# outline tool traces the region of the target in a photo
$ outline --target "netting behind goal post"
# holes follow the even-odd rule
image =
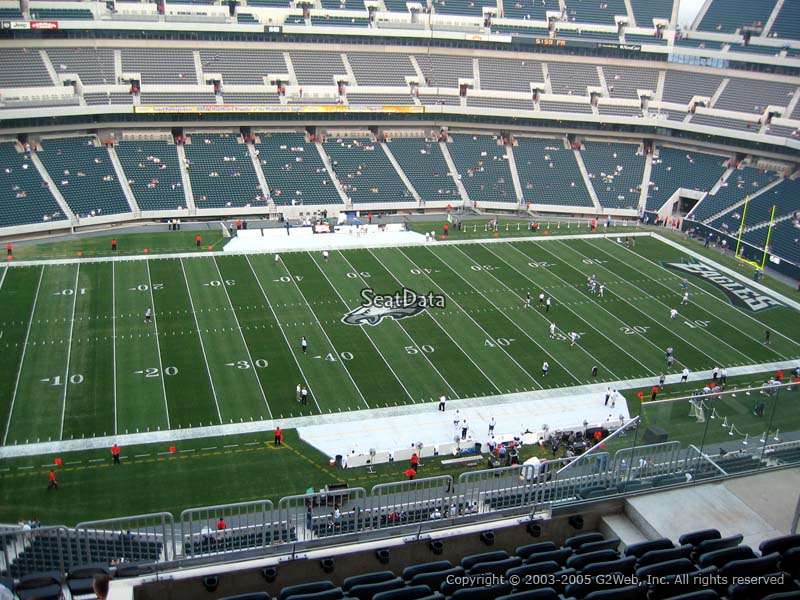
[[[231,238],[230,232],[226,226],[225,222],[221,220],[220,224],[222,232],[223,237],[227,238]]]
[[[689,416],[695,418],[698,423],[702,423],[705,422],[705,418],[703,402],[701,399],[691,399],[690,402],[690,409]]]

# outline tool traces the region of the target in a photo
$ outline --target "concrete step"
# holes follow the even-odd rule
[[[600,518],[598,529],[607,538],[617,537],[621,540],[620,549],[621,551],[633,544],[648,541],[648,539],[636,525],[623,513],[622,514],[610,515],[604,516]]]

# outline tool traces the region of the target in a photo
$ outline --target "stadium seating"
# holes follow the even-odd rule
[[[328,10],[363,10],[365,7],[362,0],[321,0],[322,8]]]
[[[698,28],[701,31],[709,31],[723,33],[734,33],[743,26],[749,26],[758,25],[763,26],[767,23],[777,0],[764,0],[754,3],[747,0],[714,0],[704,16]]]
[[[52,86],[53,82],[43,62],[41,57],[37,51],[23,48],[11,48],[5,47],[0,54],[0,88],[47,86]],[[20,69],[20,65],[25,65],[24,69]]]
[[[482,8],[486,3],[474,0],[432,0],[432,7],[436,13],[469,16],[482,16]],[[491,5],[491,1],[489,3],[485,5]]]
[[[335,85],[335,75],[346,75],[346,70],[339,54],[327,52],[303,51],[291,51],[290,56],[299,85]]]
[[[691,38],[684,36],[675,40],[675,47],[683,47],[713,50],[721,50],[723,46],[723,42],[692,38]]]
[[[517,137],[513,150],[517,169],[525,200],[538,204],[592,207],[592,202],[577,164],[572,150],[565,149],[561,139]]]
[[[378,54],[350,52],[347,57],[359,86],[375,85],[386,86],[407,86],[405,77],[416,77],[416,72],[408,55],[383,53]]]
[[[438,143],[429,141],[422,138],[395,138],[388,145],[390,150],[419,195],[426,201],[448,201],[454,204],[463,202],[461,198]]]
[[[253,104],[257,105],[266,104],[280,104],[278,93],[245,93],[233,92],[231,93],[224,93],[223,100],[225,104]]]
[[[725,157],[672,148],[660,147],[658,158],[653,159],[648,191],[647,210],[658,210],[672,195],[678,187],[701,191],[709,191],[723,175],[725,171]]]
[[[690,120],[691,124],[713,127],[757,133],[761,126],[756,122],[705,114],[693,114]]]
[[[157,48],[123,48],[121,51],[122,69],[124,73],[141,73],[141,84],[198,85],[192,50],[186,49],[171,49],[167,52]]]
[[[625,38],[627,44],[644,44],[667,45],[669,41],[663,37],[659,38],[652,35],[646,35],[626,33]]]
[[[374,94],[358,93],[352,92],[347,95],[347,102],[351,105],[365,105],[376,106],[385,105],[389,106],[396,105],[414,105],[414,101],[410,94]]]
[[[609,0],[606,2],[599,3],[593,0],[571,0],[567,6],[566,16],[572,22],[601,24],[604,25],[615,25],[615,16],[627,16],[627,11],[624,0]]]
[[[479,58],[479,64],[481,89],[490,90],[501,90],[531,93],[531,83],[544,83],[544,78],[541,63],[531,60],[484,58]]]
[[[81,218],[109,215],[130,212],[130,207],[118,180],[116,172],[106,149],[95,145],[97,141],[94,137],[82,136],[78,137],[45,139],[42,143],[42,150],[39,154],[41,160],[61,194],[75,214]]]
[[[60,73],[77,73],[84,85],[97,85],[112,84],[116,82],[114,67],[114,53],[112,49],[104,48],[52,48],[47,50],[47,54],[56,71]]]
[[[269,74],[287,74],[288,70],[282,53],[277,51],[240,49],[217,49],[213,50],[200,50],[199,53],[204,73],[221,73],[223,80],[223,85],[264,85],[264,78]]]
[[[781,7],[777,17],[770,30],[770,35],[776,35],[780,38],[796,40],[800,39],[800,6],[795,2],[784,2]]]
[[[618,98],[639,99],[637,90],[650,90],[655,93],[658,83],[659,71],[652,69],[630,68],[626,68],[611,66],[604,66],[603,69],[608,90],[611,98]]]
[[[394,202],[413,201],[413,196],[400,178],[383,149],[382,145],[367,137],[357,138],[329,138],[323,145],[329,157],[336,176],[341,183],[346,195],[355,203],[364,202]]]
[[[293,203],[312,204],[340,204],[341,200],[335,188],[331,177],[318,153],[316,145],[306,141],[303,133],[274,133],[270,134],[260,133],[261,141],[259,159],[270,189],[272,198],[276,205],[289,205]]]
[[[733,172],[727,180],[714,195],[708,195],[696,208],[693,214],[694,220],[703,221],[743,200],[746,195],[755,193],[779,177],[777,173],[767,172],[762,172],[758,169],[751,167],[744,167]],[[723,221],[719,221],[716,226],[720,225]],[[737,221],[734,227],[739,227]],[[730,221],[730,214],[728,220]]]
[[[84,99],[87,105],[109,105],[111,104],[132,105],[133,99],[131,95],[127,93],[84,93]]]
[[[140,105],[211,105],[216,104],[216,95],[211,92],[201,93],[142,93],[140,97]]]
[[[598,104],[598,110],[599,114],[603,115],[632,117],[637,118],[642,117],[642,109],[638,106],[621,106],[602,104]]]
[[[497,136],[454,134],[448,148],[457,169],[460,174],[470,200],[475,201],[504,202],[517,203],[515,194],[505,147]]]
[[[242,24],[258,24],[261,22],[255,17],[249,13],[245,13],[237,12],[237,23]]]
[[[588,114],[592,113],[592,109],[587,98],[586,101],[581,103],[556,101],[550,100],[540,100],[539,105],[541,110],[547,112],[562,112]]]
[[[368,27],[370,22],[368,17],[357,17],[335,16],[326,14],[324,15],[311,15],[311,24],[315,26],[327,26]]]
[[[570,63],[554,63],[550,62],[548,68],[552,89],[554,94],[559,94],[583,96],[588,96],[587,87],[591,86],[596,87],[600,87],[600,81],[597,72],[597,67],[593,65]]]
[[[94,17],[92,11],[88,9],[70,8],[57,8],[31,7],[31,18],[37,20],[71,20],[75,19],[82,20],[92,20]]]
[[[15,143],[3,142],[0,146],[0,202],[0,226],[8,226],[64,220],[66,218],[57,202],[50,192],[35,166],[24,154],[19,152]]]
[[[470,107],[484,108],[503,109],[515,111],[534,111],[533,101],[530,99],[526,100],[516,99],[478,97],[472,96],[467,99],[467,106]]]
[[[173,210],[185,207],[186,204],[177,153],[174,146],[163,141],[121,141],[116,146],[116,151],[125,172],[130,187],[141,210]]]
[[[632,144],[609,143],[599,142],[584,142],[582,156],[591,181],[601,205],[607,208],[638,208],[644,168],[644,157],[640,154],[637,146]]]
[[[678,71],[667,70],[662,98],[663,102],[674,102],[687,107],[693,96],[712,97],[722,81],[723,77],[702,73],[690,73]]]
[[[459,78],[473,79],[474,75],[473,68],[472,59],[467,57],[459,56],[455,56],[429,55],[415,55],[416,60],[426,79],[425,85],[432,87],[457,87]]]
[[[196,208],[210,208],[241,207],[261,203],[264,192],[259,183],[252,160],[245,145],[240,142],[241,138],[232,134],[218,134],[196,133],[190,136],[192,143],[185,146],[185,150]]]
[[[24,18],[21,12],[18,8],[13,8],[5,7],[0,9],[0,19],[9,20],[20,20]]]
[[[764,81],[735,78],[731,78],[720,96],[714,104],[713,108],[737,111],[753,114],[761,114],[769,104],[785,107],[789,104],[798,86],[792,84],[773,81]]]
[[[669,21],[671,18],[674,0],[630,0],[630,1],[637,27],[645,28],[654,27],[653,22],[654,19],[663,19]]]
[[[557,0],[513,0],[503,3],[504,9],[504,17],[516,19],[528,19],[540,21],[547,21],[546,13],[549,11],[554,12],[560,12],[560,6]]]

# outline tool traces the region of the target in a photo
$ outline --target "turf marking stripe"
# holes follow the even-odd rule
[[[497,345],[502,351],[540,390],[544,387],[531,375],[529,371],[524,368],[502,345]],[[451,298],[450,294],[441,289],[441,286],[437,285],[435,281],[401,249],[400,252],[414,267],[418,268],[423,275],[436,287],[440,289],[445,295]],[[490,340],[495,338],[481,325],[458,303],[453,301],[463,314],[465,314]],[[483,294],[479,294],[498,311],[502,313],[499,308],[490,301]],[[462,276],[454,271],[453,272],[466,282]]]
[[[114,404],[114,434],[118,434],[118,412],[117,389],[117,371],[116,348],[116,304],[115,281],[115,264],[117,263],[112,262],[112,313],[111,317],[112,331],[112,360],[113,364],[112,373],[113,400]]]
[[[3,440],[3,445],[6,445],[12,417],[24,362],[28,345],[28,341],[31,328],[33,321],[33,317],[38,301],[45,266],[42,266],[31,311],[23,345],[22,355],[20,359],[14,388]]]
[[[255,363],[245,337],[237,315],[235,311],[226,285],[222,285],[226,297],[230,307],[239,333],[250,363],[253,366],[252,373],[260,390],[261,395],[268,412],[269,418],[273,418],[272,412],[267,399],[262,383],[255,367]],[[219,276],[221,283],[225,281],[221,273],[216,257],[213,257],[213,262]]]
[[[501,395],[502,391],[494,382],[473,359],[469,354],[462,349],[460,344],[455,341],[446,328],[442,326],[432,313],[426,311],[426,313],[445,335],[449,338],[452,343],[475,367],[484,377],[491,386]],[[383,265],[382,261],[377,257],[371,249],[367,250],[373,258],[399,285],[403,286],[403,284],[391,270]]]
[[[491,247],[481,246],[486,250],[496,257],[502,262],[518,273],[528,281],[535,285],[537,285],[530,277],[493,251]],[[599,332],[602,336],[641,366],[648,372],[655,375],[653,371],[609,337],[601,332]],[[572,289],[573,286],[548,286],[547,289],[550,296],[558,302],[560,306],[567,306],[575,303],[564,303],[560,302],[557,296],[549,291],[554,287],[562,287]],[[597,331],[588,321],[571,309],[566,309],[589,327]],[[563,281],[560,277],[548,269],[547,273]],[[599,363],[606,369],[609,370],[603,363]],[[515,250],[519,249],[511,246]],[[603,308],[607,313],[607,310]]]
[[[70,364],[75,318],[75,311],[77,302],[80,268],[79,262],[76,270],[74,290],[72,294],[73,298],[72,315],[70,321],[66,362],[61,412],[61,417],[59,435],[59,439],[63,439],[64,426],[69,380]]]
[[[365,328],[359,326],[359,328],[369,341],[375,350],[389,369],[392,374],[401,386],[412,403],[413,405],[416,401],[408,390],[400,377],[396,373]],[[306,253],[326,280],[335,293],[337,295],[347,311],[351,311],[351,308],[330,280],[330,279],[308,250]]]
[[[159,366],[160,379],[164,401],[167,425],[167,429],[171,429],[170,424],[169,408],[168,403],[165,386],[165,377],[161,355],[160,344],[158,334],[157,319],[157,315],[152,288],[152,282],[149,261],[146,261],[146,266],[148,281],[148,289],[151,300],[152,314],[152,318],[154,326],[155,336]]]
[[[198,338],[200,343],[207,374],[218,417],[219,423],[222,424],[222,419],[221,412],[206,353],[202,334],[201,334],[193,301],[188,281],[183,263],[183,259],[178,259],[180,264],[188,296],[190,301],[191,311],[194,320]]]
[[[397,324],[409,340],[429,364],[437,374],[445,385],[449,388],[452,394],[451,398],[459,398],[458,394],[455,390],[444,377],[430,359],[427,353],[422,351],[414,338],[407,331],[401,321],[392,319],[391,322]],[[358,275],[358,279],[366,286],[368,287],[366,282],[359,272],[346,257],[345,253],[338,249],[337,254],[340,255],[353,271]]]

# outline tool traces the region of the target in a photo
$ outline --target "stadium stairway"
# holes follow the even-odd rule
[[[380,145],[383,149],[389,161],[396,171],[401,180],[412,194],[412,196],[417,203],[422,203],[422,199],[420,195],[414,187],[391,151],[390,147],[384,142],[380,142]]]
[[[452,157],[449,152],[447,145],[447,142],[443,141],[439,143],[439,145],[443,156],[448,166],[450,172],[457,175],[458,171]],[[463,199],[467,206],[472,206],[472,202],[470,199],[467,191],[460,176],[456,175],[453,179],[461,197]]]

